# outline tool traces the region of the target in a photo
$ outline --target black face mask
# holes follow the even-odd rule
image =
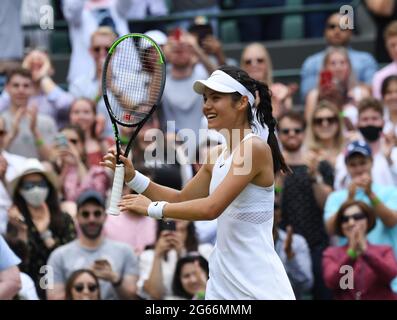
[[[381,133],[383,129],[383,127],[371,126],[367,126],[363,127],[359,127],[359,130],[365,139],[366,140],[370,142],[373,142],[379,139]]]

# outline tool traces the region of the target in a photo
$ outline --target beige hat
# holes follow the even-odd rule
[[[25,161],[23,165],[15,176],[8,184],[8,189],[12,198],[21,179],[28,174],[35,173],[39,173],[43,175],[52,185],[57,190],[57,179],[55,175],[45,170],[43,164],[38,160],[34,158],[30,158]]]

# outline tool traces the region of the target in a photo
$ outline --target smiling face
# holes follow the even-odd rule
[[[201,290],[201,284],[196,271],[196,267],[194,263],[195,262],[188,262],[183,265],[181,269],[181,275],[180,273],[182,287],[183,287],[186,292],[193,296],[199,291]],[[203,271],[201,268],[200,266],[201,271]]]
[[[346,208],[342,216],[342,232],[345,237],[347,237],[358,229],[361,234],[365,235],[367,231],[368,227],[368,220],[366,215],[359,206],[355,205]]]
[[[7,91],[10,96],[11,104],[17,107],[17,108],[22,107],[27,107],[28,100],[33,93],[33,83],[31,78],[24,76],[20,74],[14,74],[7,83],[6,88]]]
[[[244,51],[242,55],[241,62],[241,68],[248,73],[250,77],[256,80],[261,81],[268,82],[267,76],[268,78],[269,67],[267,59],[267,55],[264,49],[260,44],[254,44],[247,47]]]
[[[241,107],[241,103],[233,101],[231,94],[220,93],[215,91],[208,88],[205,88],[203,96],[204,100],[203,111],[204,116],[208,119],[208,128],[217,130],[226,129],[230,130],[237,127],[237,124],[244,121],[244,116],[246,121],[247,121],[245,114],[247,105]],[[246,96],[244,99],[247,100]]]
[[[301,147],[303,143],[304,137],[304,129],[302,123],[293,119],[285,117],[278,123],[279,133],[279,138],[282,145],[284,149],[288,152],[294,152],[298,151]]]
[[[339,126],[339,122],[338,115],[332,111],[326,108],[321,109],[316,111],[313,116],[312,123],[313,128],[313,132],[316,138],[321,141],[327,141],[325,140],[335,139],[340,129]]]
[[[70,120],[71,124],[77,125],[85,132],[90,131],[93,126],[95,122],[95,118],[96,116],[92,105],[87,100],[81,99],[74,102],[71,107],[70,114]]]

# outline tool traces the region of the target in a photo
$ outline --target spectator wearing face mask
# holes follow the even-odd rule
[[[35,283],[39,297],[44,298],[44,291],[40,284],[40,280],[43,275],[40,271],[41,267],[46,264],[49,255],[55,248],[70,241],[75,238],[76,234],[74,224],[71,217],[67,214],[61,211],[57,193],[55,177],[46,171],[41,163],[36,159],[27,159],[19,173],[9,184],[9,191],[13,201],[13,205],[9,211],[8,233],[24,241],[28,245],[29,251],[28,257],[29,261],[26,267],[26,271],[31,277]]]
[[[359,105],[358,126],[359,133],[356,138],[360,140],[364,139],[371,149],[373,160],[372,173],[373,181],[378,184],[385,185],[390,185],[397,186],[397,148],[394,141],[395,139],[393,133],[382,134],[385,122],[384,119],[384,110],[381,102],[373,98],[366,98],[361,101]],[[336,160],[335,177],[335,189],[340,189],[345,187],[351,182],[351,176],[349,176],[344,159],[344,155],[340,154]]]

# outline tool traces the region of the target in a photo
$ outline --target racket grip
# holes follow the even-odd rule
[[[118,207],[118,204],[121,199],[124,182],[124,173],[125,171],[124,164],[117,164],[115,170],[113,184],[112,188],[110,201],[110,205],[107,211],[108,214],[113,215],[120,215],[120,211]]]

